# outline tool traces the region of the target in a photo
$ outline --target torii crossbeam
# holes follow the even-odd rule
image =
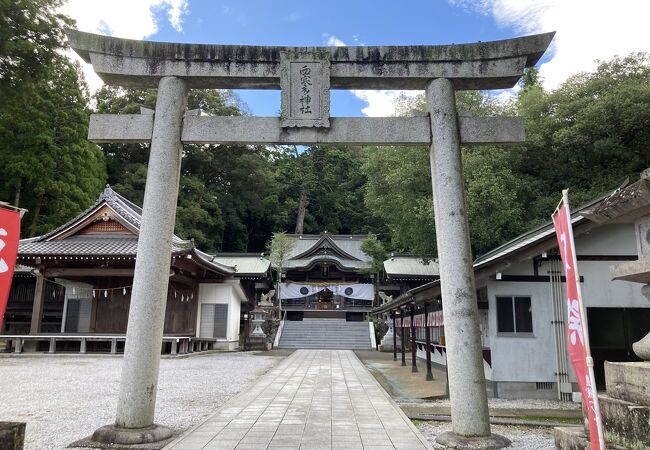
[[[510,444],[505,438],[491,434],[489,420],[462,173],[460,145],[522,142],[526,136],[519,118],[480,118],[457,115],[454,91],[510,88],[516,84],[526,68],[534,66],[550,44],[554,32],[507,40],[459,45],[371,47],[276,47],[186,44],[136,41],[70,31],[67,36],[72,47],[107,84],[136,88],[159,88],[154,115],[92,115],[88,139],[97,142],[151,142],[151,146],[119,398],[115,425],[100,428],[94,435],[95,440],[120,444],[164,439],[171,434],[165,428],[153,425],[170,256],[179,182],[182,144],[196,143],[397,145],[418,144],[430,146],[433,199],[447,345],[449,384],[453,430],[438,437],[438,441],[450,447],[496,448]],[[329,89],[425,89],[428,116],[405,118],[329,118]],[[280,117],[206,117],[186,113],[187,91],[192,88],[282,89],[282,113]]]

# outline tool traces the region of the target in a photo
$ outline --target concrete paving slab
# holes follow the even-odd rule
[[[407,443],[410,449],[431,449],[430,445],[351,350],[297,350],[245,392],[234,398],[203,423],[176,439],[165,448],[170,450],[193,449],[298,448],[302,449],[363,448],[403,448]]]

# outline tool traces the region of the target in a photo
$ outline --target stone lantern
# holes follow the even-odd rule
[[[249,346],[251,350],[266,350],[266,335],[262,329],[261,325],[265,322],[264,316],[268,313],[263,309],[258,307],[250,312],[252,317],[251,322],[253,324],[253,328],[250,334],[249,339]]]

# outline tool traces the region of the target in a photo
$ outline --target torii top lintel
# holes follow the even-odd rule
[[[431,79],[444,77],[452,80],[456,89],[465,90],[510,88],[519,80],[525,68],[533,66],[545,52],[555,32],[527,36],[505,40],[467,44],[419,46],[294,47],[223,45],[170,43],[130,40],[69,30],[67,34],[70,45],[85,61],[92,64],[95,71],[106,84],[138,88],[156,87],[161,77],[174,76],[184,78],[190,88],[280,89],[280,53],[319,53],[328,56],[331,63],[330,79],[331,89],[423,89]]]

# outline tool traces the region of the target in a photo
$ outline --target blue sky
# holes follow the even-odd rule
[[[287,0],[69,0],[61,9],[76,20],[80,30],[134,39],[202,43],[300,46],[343,45],[431,45],[495,40],[548,31],[558,31],[550,49],[540,62],[545,87],[552,90],[573,73],[595,68],[595,59],[606,60],[617,54],[624,55],[634,51],[650,51],[650,29],[645,22],[650,15],[650,1],[630,0],[463,0],[413,0],[406,2],[379,0],[333,0],[314,2]],[[333,116],[390,115],[395,93],[382,91],[332,91],[331,112]],[[279,91],[237,91],[254,115],[262,116],[277,115],[280,107]],[[87,65],[85,71],[91,90],[97,89],[102,83]]]
[[[330,40],[337,39],[349,45],[404,45],[457,43],[510,38],[515,31],[497,26],[492,18],[468,9],[455,7],[444,1],[411,1],[407,7],[396,7],[397,2],[384,0],[369,2],[350,0],[346,1],[332,0],[317,2],[293,1],[269,1],[257,0],[244,2],[218,2],[198,1],[189,3],[189,12],[184,16],[181,33],[177,32],[169,22],[164,20],[166,13],[161,7],[157,14],[161,25],[157,33],[147,38],[154,40],[230,44],[303,46],[316,46],[327,45]],[[279,91],[246,91],[236,91],[254,114],[260,116],[277,115],[280,107]],[[331,116],[362,116],[362,109],[367,103],[348,91],[333,91],[331,99]]]

